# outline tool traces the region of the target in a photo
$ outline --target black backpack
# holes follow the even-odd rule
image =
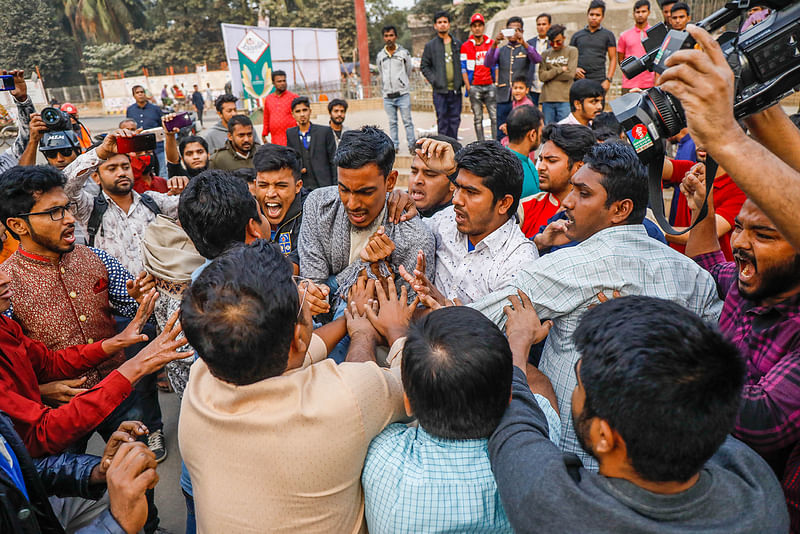
[[[87,224],[88,242],[89,247],[94,245],[96,235],[102,224],[103,217],[108,207],[108,203],[102,191],[94,198],[93,204],[93,208]],[[152,212],[158,216],[161,212],[154,199],[146,193],[140,195],[141,202]]]

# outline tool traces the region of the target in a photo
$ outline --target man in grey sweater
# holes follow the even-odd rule
[[[327,285],[332,294],[345,295],[363,269],[367,269],[369,276],[375,278],[371,265],[386,275],[404,265],[409,272],[413,272],[419,249],[428,257],[434,257],[435,251],[434,237],[418,216],[396,224],[392,222],[387,205],[387,198],[394,186],[398,173],[392,169],[395,156],[394,144],[390,138],[378,128],[366,126],[361,129],[344,132],[334,158],[338,171],[338,185],[316,189],[309,194],[304,205],[304,212],[298,244],[300,263],[300,275],[317,283]],[[429,264],[425,273],[432,277],[435,266]],[[398,282],[403,281],[399,275],[395,277]]]
[[[550,385],[536,369],[515,367],[511,403],[489,443],[490,460],[502,502],[515,532],[670,533],[696,532],[725,534],[746,533],[787,533],[789,526],[786,504],[780,486],[770,467],[752,450],[729,435],[737,415],[746,367],[735,348],[715,329],[680,305],[656,298],[632,296],[614,299],[586,312],[573,338],[581,357],[574,368],[579,381],[571,397],[576,431],[584,448],[599,460],[599,473],[586,471],[575,454],[563,454],[548,438],[548,426],[528,384]],[[521,338],[515,331],[541,324],[528,299],[512,297],[514,313],[528,316],[506,325],[509,341]]]

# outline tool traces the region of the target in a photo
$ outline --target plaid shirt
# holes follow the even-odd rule
[[[721,251],[695,256],[697,263],[709,271],[716,280],[719,296],[725,300],[719,324],[721,329],[737,347],[746,359],[747,375],[743,395],[743,402],[733,435],[744,441],[762,455],[782,458],[800,439],[800,295],[796,295],[772,306],[761,306],[744,298],[738,291],[738,271],[734,262],[726,262]]]
[[[551,381],[557,397],[562,421],[561,450],[578,454],[587,469],[597,470],[597,461],[584,451],[578,441],[572,424],[571,395],[577,384],[573,366],[579,358],[572,337],[583,313],[593,304],[598,304],[596,296],[601,291],[610,296],[615,289],[623,295],[642,295],[665,299],[680,304],[709,322],[717,323],[722,305],[718,298],[713,278],[690,259],[649,236],[642,224],[613,227],[601,230],[576,246],[558,250],[522,267],[508,288],[492,293],[470,305],[482,312],[501,327],[505,324],[504,306],[508,305],[507,297],[519,288],[528,293],[541,320],[552,319],[554,324],[546,340],[539,368]]]
[[[393,424],[386,427],[370,444],[362,476],[367,524],[371,534],[392,534],[428,532],[495,533],[513,533],[512,529],[501,503],[488,455],[488,439],[453,440],[439,438],[428,433],[421,427],[409,427],[403,424]],[[542,395],[533,395],[544,413],[550,430],[550,440],[557,444],[560,436],[560,419],[550,404]]]

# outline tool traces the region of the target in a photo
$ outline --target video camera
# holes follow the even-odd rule
[[[736,85],[733,106],[735,118],[740,119],[772,106],[791,93],[800,82],[800,2],[782,1],[760,1],[758,5],[763,5],[774,10],[766,19],[742,32],[729,30],[716,39],[735,75]],[[629,140],[643,164],[648,167],[650,178],[650,203],[659,223],[667,233],[677,235],[690,231],[676,232],[663,217],[663,199],[661,195],[661,175],[667,139],[675,135],[686,126],[686,118],[679,100],[672,95],[658,88],[651,88],[640,93],[630,93],[610,102],[612,111],[624,129]],[[662,22],[648,29],[643,45],[646,53],[640,57],[630,57],[621,63],[621,69],[627,78],[631,78],[646,70],[661,73],[666,69],[665,62],[676,50],[695,48],[695,40],[686,31],[668,30]],[[696,24],[712,33],[738,17],[742,19],[751,5],[750,0],[735,0]],[[707,192],[711,191],[716,165],[710,157],[707,172]],[[705,217],[707,210],[705,202],[697,221]]]
[[[80,145],[72,124],[69,114],[55,107],[46,107],[41,112],[41,118],[48,130],[41,139],[39,149],[46,154],[58,150],[64,151],[65,155],[74,151],[80,154],[81,150]]]

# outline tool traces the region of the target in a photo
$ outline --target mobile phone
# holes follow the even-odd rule
[[[116,139],[118,153],[127,153],[136,152],[151,151],[156,149],[156,134],[148,133],[146,134],[140,134],[130,137],[120,137]]]
[[[192,121],[190,117],[188,112],[181,112],[176,115],[173,119],[164,123],[166,128],[170,133],[174,128],[181,129],[192,124]]]
[[[501,30],[502,35],[507,38],[509,38],[515,35],[516,31],[514,28],[505,28]]]
[[[160,127],[144,130],[139,134],[154,134],[156,137],[156,142],[164,142],[166,135],[164,129]]]
[[[11,91],[15,89],[14,76],[12,75],[0,75],[0,91]]]

